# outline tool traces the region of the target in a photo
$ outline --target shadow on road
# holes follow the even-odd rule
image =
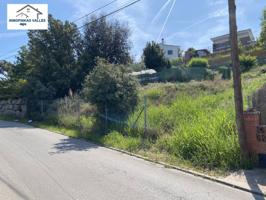
[[[244,171],[244,174],[246,178],[247,182],[249,186],[252,190],[263,194],[264,192],[260,189],[259,185],[264,186],[265,188],[266,184],[266,170],[258,169],[250,171]],[[265,200],[266,198],[264,197],[253,194],[253,196],[254,200]]]
[[[53,148],[55,151],[49,154],[53,154],[66,153],[70,151],[87,151],[91,149],[95,149],[99,147],[96,145],[81,139],[65,138],[63,139],[61,139],[60,142],[55,144]]]

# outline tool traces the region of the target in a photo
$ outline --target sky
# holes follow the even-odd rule
[[[211,50],[212,44],[210,38],[229,33],[227,0],[141,0],[140,2],[117,13],[107,18],[110,20],[117,19],[130,28],[131,32],[130,40],[131,46],[131,54],[137,62],[142,55],[143,49],[148,41],[155,41],[160,42],[163,37],[167,44],[178,45],[184,50],[193,47],[199,49],[206,48]],[[47,3],[49,7],[49,13],[61,20],[66,20],[73,21],[86,14],[112,1],[113,0],[0,0],[0,60],[5,59],[14,61],[17,50],[20,46],[27,44],[27,31],[15,31],[7,30],[6,19],[6,10],[7,4],[19,3],[23,4],[30,3]],[[237,21],[239,30],[251,28],[255,37],[259,37],[262,11],[266,6],[266,0],[236,0],[237,6]],[[98,12],[98,15],[102,13],[106,14],[134,0],[117,0],[116,2]],[[81,20],[77,22],[79,27],[85,22]]]

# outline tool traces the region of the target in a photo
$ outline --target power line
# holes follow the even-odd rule
[[[0,59],[1,58],[4,60],[8,58],[2,58],[10,54],[15,52],[16,51],[20,49],[20,47],[17,48],[12,50],[7,52],[7,53],[4,54],[6,55],[0,55]]]
[[[136,0],[124,6],[122,6],[122,7],[107,14],[102,16],[101,17],[90,22],[86,23],[83,25],[77,28],[80,29],[92,23],[97,21],[114,14],[121,11],[122,10],[135,4],[141,1],[142,0]],[[75,22],[92,14],[99,10],[104,8],[108,6],[117,1],[119,0],[113,0],[113,1],[97,9],[74,21]],[[6,58],[4,58],[4,60],[8,59],[14,56],[16,55],[14,55],[12,56],[10,56]],[[21,49],[20,48],[20,47],[16,49],[17,50]],[[0,57],[2,57],[1,55]]]
[[[135,4],[138,2],[142,1],[141,0],[137,0],[133,2],[122,7],[107,14],[102,16],[101,17],[90,22],[86,23],[83,25],[77,28],[80,29],[90,24],[98,21],[109,16],[121,11],[122,10]]]
[[[9,56],[5,58],[1,59],[3,60],[6,60],[10,58],[15,57],[17,55],[12,55],[10,56]]]
[[[112,4],[117,1],[119,0],[114,0],[110,2],[109,3],[104,5],[105,6],[100,7],[85,15],[73,21],[73,23],[74,23],[84,18],[89,16],[98,11]],[[6,57],[3,56],[7,56],[9,54],[15,52],[13,51],[17,51],[21,48],[19,47],[15,49],[6,53],[5,55],[0,55],[0,57],[3,61],[4,60],[11,58],[16,56],[14,55]]]
[[[168,22],[170,15],[171,15],[175,5],[176,5],[176,0],[173,0],[171,7],[165,20],[161,30],[157,38],[157,43],[160,38],[166,26],[166,25]]]
[[[98,8],[83,16],[73,21],[74,23],[80,20],[93,14],[100,10],[105,8],[110,5],[116,2],[117,1],[119,0],[114,0],[110,2],[101,7]]]

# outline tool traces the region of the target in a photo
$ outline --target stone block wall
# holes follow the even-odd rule
[[[23,117],[26,115],[27,111],[27,105],[25,100],[19,99],[15,99],[17,100],[4,100],[0,101],[0,115],[8,116]]]

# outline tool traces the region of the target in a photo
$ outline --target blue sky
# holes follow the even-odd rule
[[[190,47],[201,48],[211,48],[211,43],[210,38],[216,36],[228,33],[228,21],[227,0],[142,0],[142,1],[110,17],[110,19],[115,18],[119,19],[122,23],[126,23],[131,29],[131,37],[130,37],[132,48],[131,54],[138,60],[147,41],[156,40],[160,41],[160,38],[165,38],[166,43],[180,45],[183,51]],[[15,60],[11,56],[16,54],[16,49],[22,45],[27,44],[27,36],[25,31],[8,31],[6,25],[6,5],[9,3],[48,3],[49,7],[49,11],[53,16],[62,20],[67,20],[71,21],[76,19],[105,4],[112,0],[0,0],[0,60],[3,59]],[[262,11],[266,6],[266,0],[236,0],[237,6],[238,26],[239,30],[244,29],[251,28],[256,38],[259,34]],[[129,0],[119,0],[100,12],[107,13],[116,9],[131,1]],[[80,25],[84,22],[81,21],[77,23]]]

